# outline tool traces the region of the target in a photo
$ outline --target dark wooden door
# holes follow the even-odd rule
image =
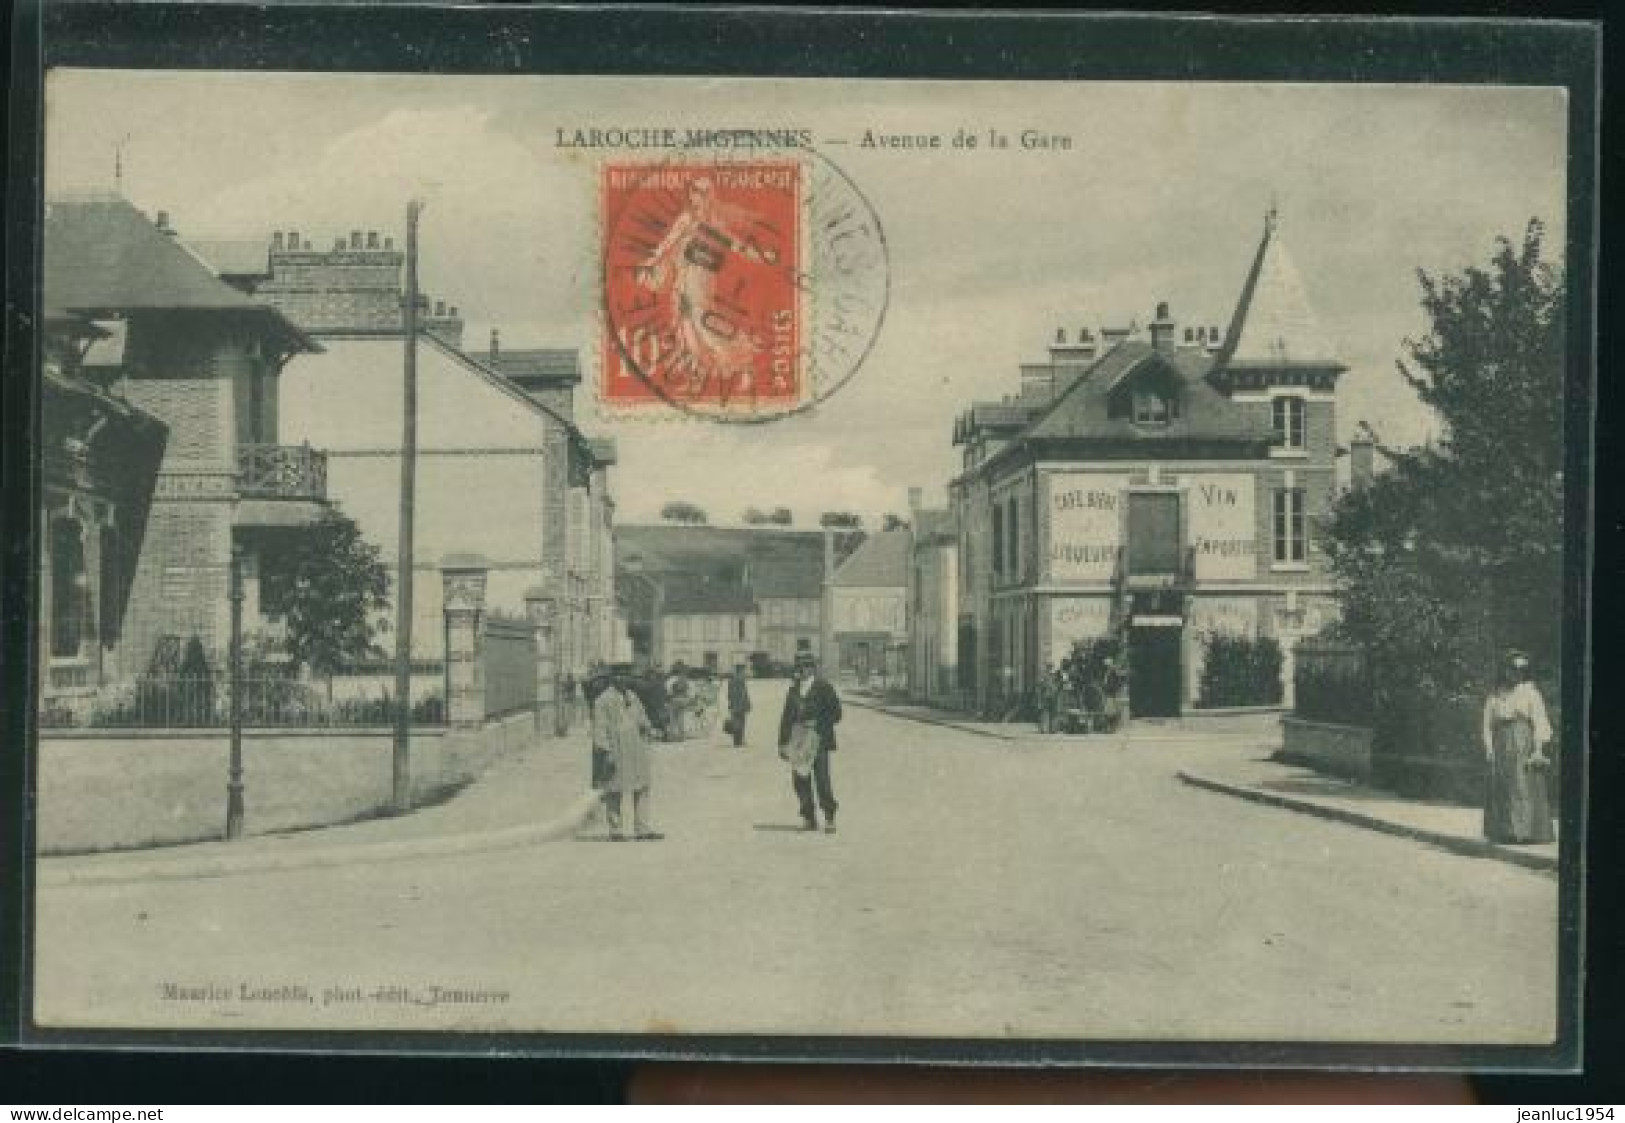
[[[1181,711],[1181,628],[1172,626],[1139,626],[1131,629],[1129,649],[1130,675],[1130,710],[1133,717],[1177,717]]]

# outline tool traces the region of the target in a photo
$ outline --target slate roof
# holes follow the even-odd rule
[[[757,605],[750,588],[731,582],[718,582],[697,578],[674,576],[663,580],[663,611],[665,615],[738,615],[757,612]]]
[[[760,528],[732,528],[670,524],[621,524],[614,528],[616,556],[621,564],[655,576],[678,574],[708,577],[714,581],[748,585],[758,601],[765,598],[807,599],[821,597],[823,578],[823,535],[821,531]]]
[[[1301,277],[1281,241],[1277,216],[1272,211],[1266,220],[1264,233],[1247,275],[1219,358],[1222,366],[1265,366],[1277,368],[1286,365],[1339,366],[1335,346],[1323,330],[1309,300]]]
[[[474,356],[483,364],[497,373],[518,383],[541,381],[578,383],[582,377],[579,354],[575,349],[548,348],[544,349],[500,350],[494,355],[487,353]]]
[[[910,532],[906,530],[890,530],[869,535],[837,570],[831,584],[838,587],[855,588],[903,587],[907,584],[910,544]]]
[[[220,277],[268,278],[272,275],[268,242],[262,238],[205,238],[187,237],[184,244]]]
[[[239,312],[257,317],[303,351],[320,348],[272,306],[252,299],[221,280],[209,266],[177,237],[161,230],[122,197],[110,194],[48,200],[45,207],[44,238],[43,305],[46,310],[99,314],[178,310]]]
[[[1274,436],[1267,418],[1256,418],[1222,393],[1207,377],[1213,366],[1213,357],[1194,351],[1159,351],[1147,343],[1130,341],[1119,344],[1067,388],[1054,405],[1021,434],[1024,439],[1082,438],[1150,442],[1189,440],[1270,441]],[[1136,425],[1129,416],[1112,416],[1111,395],[1129,391],[1133,381],[1144,376],[1177,382],[1182,398],[1178,416],[1157,427]]]

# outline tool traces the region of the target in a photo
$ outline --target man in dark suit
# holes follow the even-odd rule
[[[833,686],[817,672],[816,661],[810,651],[797,653],[793,680],[787,693],[779,731],[780,754],[792,765],[792,779],[804,830],[818,830],[818,820],[814,805],[823,812],[825,833],[835,833],[837,803],[831,781],[829,754],[837,749],[835,727],[843,717],[841,703]]]
[[[743,663],[736,663],[728,681],[727,694],[729,728],[735,747],[743,747],[748,712],[752,709]]]

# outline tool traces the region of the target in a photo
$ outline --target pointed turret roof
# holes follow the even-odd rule
[[[1277,367],[1297,365],[1340,366],[1333,343],[1323,330],[1308,298],[1302,279],[1281,241],[1278,214],[1273,206],[1266,216],[1263,235],[1245,282],[1219,359],[1219,366],[1260,366]]]

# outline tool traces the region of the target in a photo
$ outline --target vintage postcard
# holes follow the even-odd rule
[[[1570,227],[1572,98],[1560,85],[316,73],[56,67],[45,78],[35,830],[29,1008],[36,1035],[313,1033],[337,1049],[391,1032],[565,1043],[582,1034],[633,1051],[753,1038],[1213,1045],[1550,1049],[1573,1014],[1575,961],[1561,925],[1585,753],[1563,591],[1573,442],[1564,405],[1577,371]]]

